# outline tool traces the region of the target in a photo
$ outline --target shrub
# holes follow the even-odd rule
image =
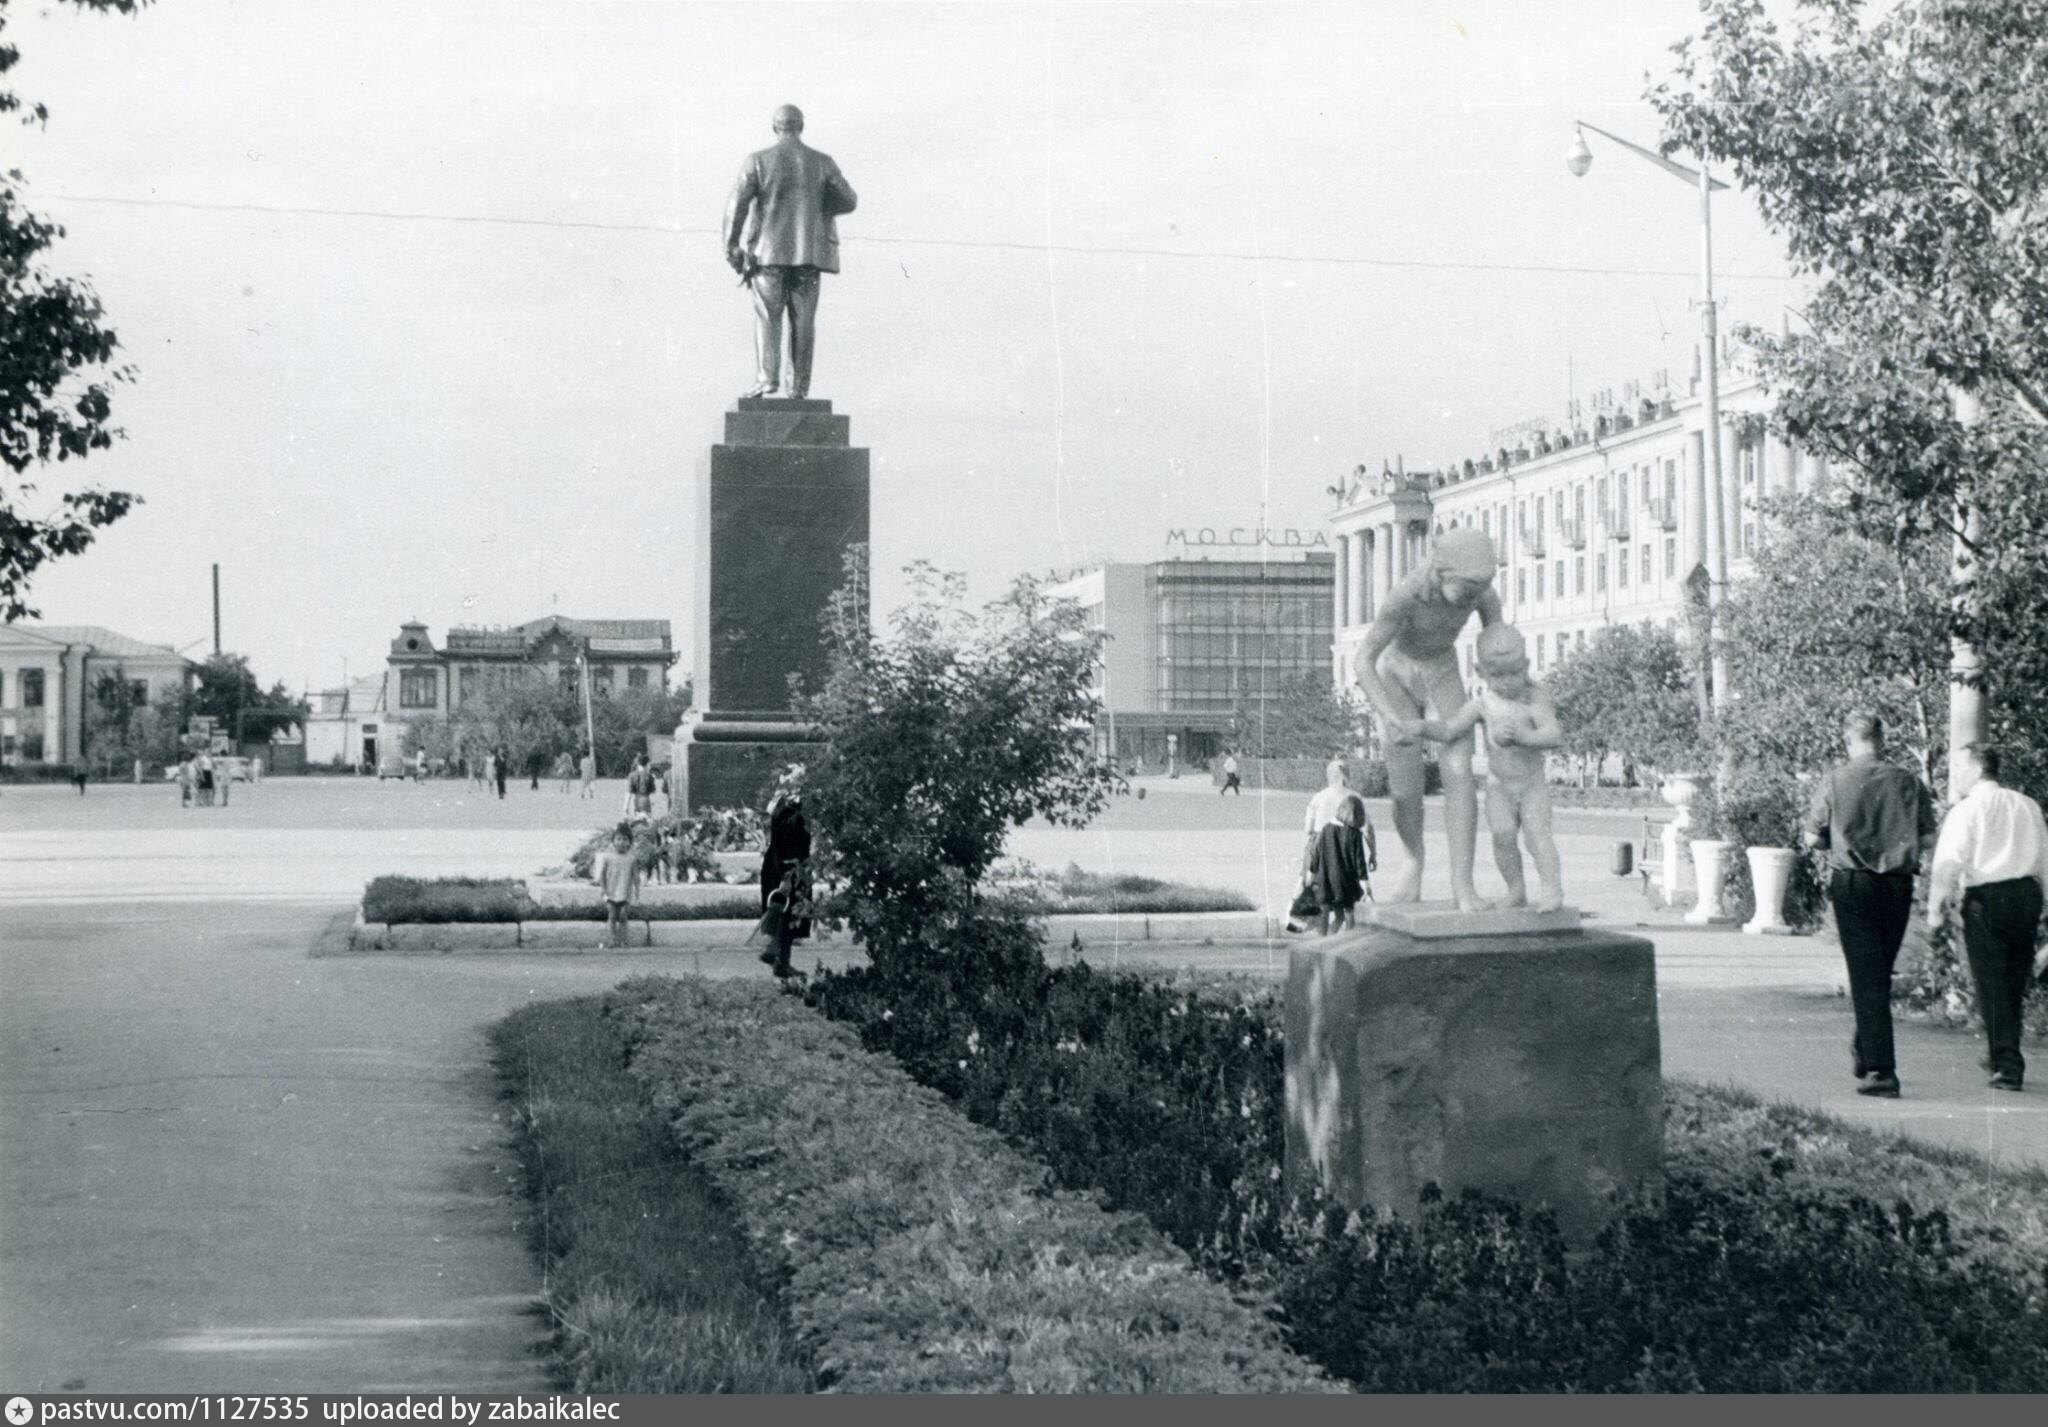
[[[498,1076],[514,1108],[515,1136],[526,1189],[535,1209],[528,1221],[532,1249],[543,1265],[547,1307],[554,1322],[554,1371],[562,1389],[577,1394],[808,1392],[811,1377],[770,1282],[756,1268],[739,1222],[705,1175],[684,1158],[665,1122],[624,1070],[625,1049],[616,1018],[606,1016],[600,997],[530,1006],[492,1027],[490,1035]]]
[[[806,995],[824,1011],[856,1022],[866,1045],[892,1050],[919,1079],[954,1096],[966,1112],[1044,1155],[1060,1183],[1144,1214],[1208,1267],[1280,1300],[1296,1347],[1367,1388],[1397,1390],[2029,1390],[2048,1382],[2048,1177],[1874,1136],[1807,1112],[1761,1106],[1744,1096],[1666,1083],[1668,1199],[1661,1213],[1629,1208],[1583,1259],[1568,1258],[1549,1218],[1473,1198],[1425,1204],[1401,1218],[1330,1216],[1325,1205],[1286,1203],[1277,1182],[1284,1139],[1284,1059],[1277,997],[1270,988],[1194,981],[1168,986],[1074,968],[1000,991],[921,979],[894,983],[869,971],[816,977]]]
[[[678,1140],[736,1208],[757,1251],[783,1271],[792,1321],[815,1358],[821,1383],[842,1392],[1327,1392],[1335,1389],[1319,1372],[1284,1350],[1272,1325],[1204,1277],[1140,1218],[1106,1212],[1088,1196],[1049,1189],[1043,1169],[912,1081],[895,1064],[861,1050],[852,1028],[832,1024],[763,984],[644,979],[626,983],[614,997],[632,1046],[631,1072],[673,1121]]]
[[[1927,933],[1917,919],[1906,940],[1908,949],[1893,983],[1893,1002],[1915,1013],[1944,1024],[1982,1030],[1982,1018],[1957,919],[1952,915],[1937,932]],[[2033,977],[2022,1008],[2023,1030],[2035,1037],[2048,1037],[2048,977]]]
[[[603,921],[607,913],[594,891],[589,901],[545,906],[529,900],[522,880],[464,878],[422,879],[385,875],[370,882],[361,903],[365,922],[447,924],[553,921]],[[701,920],[752,920],[759,915],[758,895],[738,890],[732,897],[709,903],[648,902],[635,904],[630,913],[634,920],[688,921]]]
[[[766,830],[761,812],[748,808],[730,809],[706,809],[693,814],[676,810],[644,823],[634,823],[634,857],[644,873],[659,857],[663,835],[681,846],[680,868],[685,874],[693,869],[703,876],[714,876],[719,869],[713,853],[760,850]],[[570,854],[567,866],[575,878],[590,878],[596,854],[609,847],[618,822],[590,833]]]
[[[1804,848],[1801,828],[1807,803],[1796,780],[1787,774],[1750,765],[1737,766],[1729,787],[1717,800],[1719,835],[1738,845],[1724,872],[1724,904],[1733,916],[1746,922],[1756,911],[1750,867],[1743,851],[1751,847],[1789,848],[1796,853],[1783,910],[1787,922],[1796,929],[1811,930],[1821,925],[1828,911],[1822,874],[1826,856]]]

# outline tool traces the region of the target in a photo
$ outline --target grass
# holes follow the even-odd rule
[[[621,1030],[596,997],[527,1007],[492,1028],[493,1049],[504,1092],[514,1102],[519,1154],[534,1207],[530,1240],[546,1276],[546,1301],[556,1323],[554,1369],[563,1390],[580,1394],[800,1393],[812,1390],[813,1376],[785,1321],[778,1298],[755,1271],[738,1221],[705,1176],[684,1158],[665,1120],[625,1072]]]
[[[1254,910],[1254,903],[1241,893],[1232,890],[1175,882],[1134,874],[1104,874],[1085,871],[1073,863],[1057,874],[1047,873],[1026,863],[1004,864],[992,881],[992,889],[1021,901],[1038,916],[1098,914],[1160,915]]]
[[[681,1142],[723,1189],[756,1243],[785,1269],[791,1320],[817,1355],[821,1385],[840,1392],[1058,1392],[1267,1393],[1336,1391],[1326,1377],[1281,1346],[1275,1326],[1201,1274],[1155,1230],[1134,1215],[1108,1213],[1089,1195],[1053,1190],[1044,1167],[971,1122],[887,1058],[863,1050],[855,1033],[761,983],[640,978],[615,993],[634,1023],[631,1069],[657,1103],[671,1110]]]

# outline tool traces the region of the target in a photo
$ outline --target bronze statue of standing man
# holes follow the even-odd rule
[[[854,211],[858,199],[833,159],[802,143],[803,115],[794,105],[778,107],[771,122],[777,143],[748,157],[729,201],[721,231],[728,261],[752,290],[756,317],[757,380],[747,396],[805,397],[809,389],[821,273],[839,271],[835,216]],[[782,328],[786,311],[790,333],[788,381],[782,380]]]

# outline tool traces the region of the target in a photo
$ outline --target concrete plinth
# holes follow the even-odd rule
[[[1554,1211],[1568,1240],[1586,1244],[1611,1216],[1616,1194],[1662,1191],[1662,1096],[1653,947],[1643,938],[1583,929],[1427,938],[1376,926],[1291,952],[1286,1002],[1287,1176],[1296,1189],[1320,1180],[1340,1203],[1412,1215],[1429,1183],[1454,1196],[1469,1187]]]
[[[788,683],[793,674],[812,691],[822,685],[829,659],[820,617],[842,582],[847,551],[868,541],[869,452],[849,445],[849,418],[834,415],[827,401],[747,398],[725,417],[725,442],[712,446],[698,482],[694,690],[705,713],[685,751],[688,809],[762,805],[782,768],[816,755],[817,746],[797,719]]]

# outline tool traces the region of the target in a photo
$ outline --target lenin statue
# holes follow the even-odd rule
[[[804,398],[809,389],[821,273],[839,271],[835,216],[855,210],[857,198],[833,159],[802,143],[803,115],[794,105],[776,109],[772,123],[777,143],[748,157],[729,200],[721,231],[728,261],[752,290],[756,317],[757,380],[746,396]],[[782,326],[786,310],[790,329],[790,368],[787,382],[781,376]]]

